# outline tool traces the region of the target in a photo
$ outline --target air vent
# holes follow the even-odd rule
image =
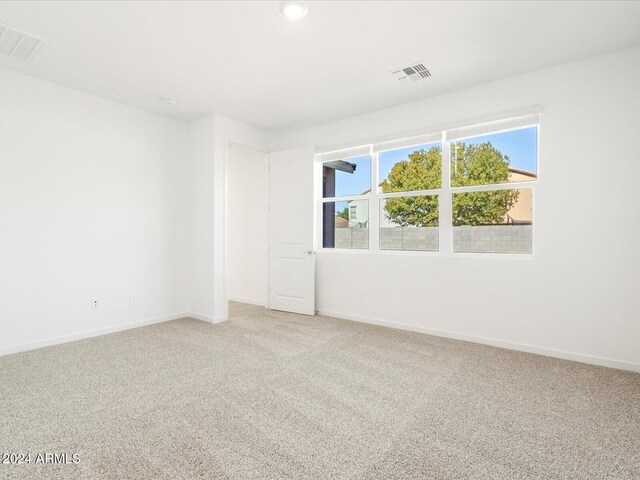
[[[431,76],[431,74],[427,68],[421,63],[405,66],[394,70],[390,72],[394,78],[398,81],[402,83],[416,82],[422,80]]]
[[[44,44],[45,40],[37,36],[27,33],[4,24],[0,23],[0,53],[24,61],[31,61]]]

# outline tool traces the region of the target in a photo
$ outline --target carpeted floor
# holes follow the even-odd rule
[[[81,462],[76,465],[0,465],[0,478],[167,479],[349,478],[366,479],[640,479],[640,375],[473,344],[323,317],[312,318],[266,310],[217,325],[185,319],[0,358],[0,453],[78,453]]]
[[[265,307],[255,305],[232,301],[228,301],[228,317],[231,319],[239,317],[245,316],[256,313],[260,313],[264,311]]]

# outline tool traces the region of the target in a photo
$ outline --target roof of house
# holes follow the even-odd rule
[[[510,166],[509,169],[509,171],[527,176],[529,176],[533,178],[537,178],[537,174],[533,172],[528,171],[516,168]]]

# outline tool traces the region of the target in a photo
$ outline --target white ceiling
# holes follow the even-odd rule
[[[640,45],[640,2],[502,2],[332,1],[308,2],[308,16],[295,24],[279,14],[279,2],[266,1],[170,2],[133,1],[129,2],[6,2],[0,2],[0,21],[47,39],[47,44],[30,64],[0,55],[0,65],[144,109],[187,120],[215,112],[277,134],[295,130],[586,57]],[[434,76],[415,84],[393,83],[389,70],[414,62],[424,62]],[[172,107],[160,101],[159,97],[176,97],[179,103]]]

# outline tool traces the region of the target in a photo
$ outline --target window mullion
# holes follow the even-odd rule
[[[452,198],[450,182],[450,148],[450,144],[446,132],[442,132],[442,186],[439,198],[439,251],[443,254],[448,254],[452,253],[453,241],[452,214]]]
[[[363,195],[355,195],[347,196],[333,197],[329,197],[321,199],[322,203],[332,203],[345,201],[360,200],[365,200],[369,198],[371,194],[365,194]]]
[[[452,187],[451,190],[452,193],[466,193],[487,191],[491,191],[510,190],[517,189],[534,188],[537,182],[529,181],[523,181],[521,182],[517,182],[497,184],[486,184],[476,185],[457,187]]]
[[[433,189],[431,190],[416,190],[418,191],[411,190],[398,192],[382,193],[378,194],[379,199],[389,198],[406,197],[423,196],[427,196],[440,195],[442,189]]]
[[[379,155],[377,151],[372,154],[371,183],[371,195],[369,203],[369,249],[374,252],[379,252],[379,208],[379,193],[378,189],[379,181]]]

